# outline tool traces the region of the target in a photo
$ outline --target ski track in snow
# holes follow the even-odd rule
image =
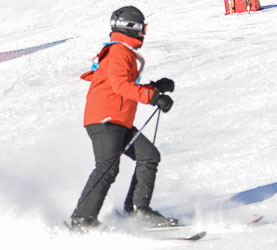
[[[101,1],[49,0],[1,0],[0,7],[0,46],[0,56],[12,51],[19,53],[25,48],[33,48],[73,38],[64,43],[7,61],[0,61],[0,201],[2,245],[14,249],[24,246],[29,249],[92,248],[119,250],[131,249],[191,249],[216,249],[276,250],[277,217],[276,212],[277,115],[277,60],[277,22],[276,18],[277,6],[272,0],[260,0],[264,10],[254,13],[225,16],[224,0],[217,0],[205,5],[202,0],[188,1],[140,1],[122,0],[115,2],[105,0]],[[93,167],[93,156],[90,142],[82,126],[82,120],[85,98],[89,85],[79,80],[79,76],[90,68],[91,58],[101,49],[102,43],[109,40],[109,19],[112,11],[124,5],[135,5],[144,12],[149,26],[142,51],[147,61],[142,81],[147,82],[165,77],[174,78],[177,88],[171,95],[176,103],[168,114],[162,114],[156,143],[162,155],[152,206],[167,215],[178,217],[181,222],[194,224],[183,233],[207,230],[207,237],[196,243],[162,242],[145,236],[124,231],[109,233],[94,232],[85,236],[73,236],[60,227],[63,219],[69,218],[85,182]],[[123,156],[119,176],[110,191],[100,215],[100,221],[117,223],[112,212],[114,208],[121,208],[129,185],[134,163]],[[153,111],[153,107],[139,105],[135,126],[140,127]],[[265,217],[258,227],[246,227],[245,223],[261,213]],[[152,121],[143,131],[152,140],[156,121]]]

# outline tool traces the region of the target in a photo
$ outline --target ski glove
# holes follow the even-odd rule
[[[161,79],[155,82],[152,81],[151,83],[154,89],[160,91],[162,93],[164,93],[168,91],[169,92],[173,92],[174,90],[174,81],[170,79],[164,78]]]
[[[160,95],[158,91],[155,91],[155,92],[150,102],[150,104],[154,106],[157,105],[162,111],[163,112],[168,112],[171,108],[173,104],[173,100],[167,95]]]

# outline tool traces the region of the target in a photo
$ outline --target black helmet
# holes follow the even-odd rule
[[[146,24],[145,26],[144,21],[145,19],[143,14],[140,10],[135,7],[131,6],[126,6],[114,11],[111,17],[111,27],[113,32],[119,32],[131,37],[133,37],[141,40],[141,38],[138,33],[141,32],[145,35]]]

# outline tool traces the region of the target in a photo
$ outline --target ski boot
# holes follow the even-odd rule
[[[157,211],[151,210],[153,209],[149,207],[143,208],[145,207],[138,207],[134,205],[132,210],[127,208],[127,210],[125,207],[125,212],[130,216],[136,220],[141,222],[145,224],[149,227],[173,227],[178,225],[178,219],[172,218],[167,218],[161,214]]]
[[[97,219],[91,218],[87,218],[76,216],[72,216],[71,227],[72,231],[78,233],[83,234],[87,233],[93,229],[98,228],[101,224]]]

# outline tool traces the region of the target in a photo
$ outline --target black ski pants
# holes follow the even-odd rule
[[[118,125],[110,123],[104,124],[93,124],[86,126],[87,131],[92,141],[95,158],[95,164],[96,166],[89,178],[85,186],[73,215],[88,218],[92,218],[96,219],[103,204],[104,200],[111,185],[119,172],[119,159],[120,153],[123,152],[124,148],[133,137],[138,130],[134,127],[131,129]],[[141,133],[126,153],[127,156],[136,161],[136,166],[129,190],[125,202],[125,207],[131,207],[135,205],[139,207],[148,207],[152,196],[157,169],[158,164],[160,160],[160,154],[154,145]]]

